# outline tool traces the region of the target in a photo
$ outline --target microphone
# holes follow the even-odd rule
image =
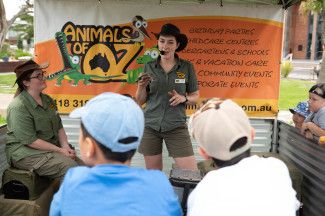
[[[167,53],[165,52],[167,51],[159,50],[161,55],[165,55]]]

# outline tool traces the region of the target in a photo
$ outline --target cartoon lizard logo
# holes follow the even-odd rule
[[[84,85],[88,85],[91,84],[90,79],[94,78],[98,79],[109,80],[116,77],[121,76],[121,75],[106,76],[102,76],[86,74],[81,73],[81,71],[79,63],[80,60],[78,56],[71,56],[68,54],[66,42],[67,42],[66,35],[62,32],[57,32],[55,35],[56,40],[61,53],[62,61],[63,59],[64,68],[61,70],[47,76],[47,80],[50,80],[57,79],[56,85],[61,87],[63,79],[64,80],[69,80],[67,81],[73,85],[71,86],[78,86],[78,82],[82,80]]]
[[[159,56],[159,51],[156,45],[151,48],[149,48],[145,50],[144,55],[139,57],[136,59],[136,63],[141,65],[157,59]],[[135,69],[129,70],[126,71],[127,75],[127,83],[134,83],[136,82],[139,75],[139,74],[143,72],[143,67],[140,67]]]

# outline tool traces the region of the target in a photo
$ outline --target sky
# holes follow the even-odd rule
[[[20,7],[25,1],[23,0],[3,0],[6,11],[6,14],[7,20],[11,18],[19,11]]]

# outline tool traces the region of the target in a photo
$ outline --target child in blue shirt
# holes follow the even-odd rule
[[[132,99],[125,96],[113,93],[104,93],[89,101],[84,107],[74,110],[69,116],[73,118],[81,118],[81,126],[79,142],[81,156],[84,161],[89,167],[76,167],[68,171],[59,190],[55,195],[51,204],[50,213],[51,216],[65,215],[110,215],[119,216],[123,215],[127,216],[132,215],[175,215],[177,216],[182,214],[178,199],[166,176],[161,171],[155,170],[149,170],[129,167],[131,160],[139,144],[142,137],[144,126],[144,118],[142,110]]]

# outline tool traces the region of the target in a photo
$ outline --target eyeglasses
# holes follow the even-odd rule
[[[41,73],[38,74],[38,75],[30,77],[29,79],[34,79],[35,78],[39,80],[43,80],[47,77],[45,77],[45,73],[43,72]]]

